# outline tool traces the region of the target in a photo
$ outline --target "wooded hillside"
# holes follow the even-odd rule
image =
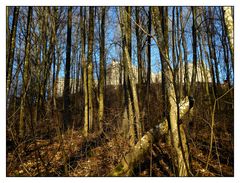
[[[6,110],[6,140],[7,176],[234,176],[234,31],[234,7],[228,7],[108,7],[16,7],[6,7]]]

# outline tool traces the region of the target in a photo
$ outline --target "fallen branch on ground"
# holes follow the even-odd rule
[[[132,173],[132,171],[136,164],[144,158],[146,154],[150,153],[151,142],[152,144],[155,140],[159,140],[160,137],[166,134],[167,134],[169,128],[167,119],[164,119],[164,120],[154,127],[147,132],[145,134],[137,143],[133,148],[131,152],[128,153],[116,167],[112,170],[108,176],[130,176]],[[190,106],[193,106],[189,103],[193,102],[186,97],[183,101],[182,100],[179,106],[180,106],[179,113],[180,111],[180,119],[185,115],[188,113],[190,114],[192,110],[190,110]]]

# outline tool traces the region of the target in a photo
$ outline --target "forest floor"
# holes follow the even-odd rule
[[[107,176],[111,171],[131,149],[128,143],[118,131],[114,131],[107,135],[98,136],[95,134],[91,134],[87,140],[83,137],[80,131],[74,130],[68,130],[62,137],[63,139],[64,151],[66,155],[67,167],[68,171],[66,175],[64,172],[64,158],[61,144],[57,135],[51,139],[37,139],[20,144],[13,151],[9,150],[7,154],[7,176]],[[207,159],[209,151],[209,131],[207,128],[203,128],[196,134],[191,134],[189,140],[189,148],[191,159],[192,176],[233,176],[233,141],[230,133],[217,133],[214,141],[210,160],[208,164],[208,169],[206,169]],[[157,143],[152,145],[152,153],[147,156],[143,161],[138,164],[134,171],[133,176],[175,176],[175,171],[172,160],[174,155],[173,150],[165,143],[160,141]],[[216,128],[219,128],[218,123],[216,123]]]
[[[58,135],[54,121],[48,123],[52,125],[47,129],[37,128],[40,132],[35,134],[35,138],[31,135],[19,144],[12,137],[13,137],[11,129],[7,129],[7,138],[6,175],[11,176],[107,176],[131,149],[129,143],[129,139],[126,138],[121,131],[121,124],[122,116],[118,101],[106,96],[106,104],[109,105],[106,109],[105,130],[101,135],[97,134],[90,134],[88,138],[84,138],[79,127],[73,128],[66,131],[60,136]],[[233,107],[220,105],[216,109],[214,119],[204,103],[199,101],[203,101],[200,96],[195,106],[194,116],[191,122],[185,128],[188,140],[190,160],[191,176],[234,176],[234,111]],[[165,139],[160,139],[152,145],[151,152],[136,166],[132,173],[132,176],[176,176],[176,164],[175,160],[176,154],[171,146],[167,144]],[[162,102],[152,98],[148,122],[145,127],[146,131],[156,125],[157,119],[161,118],[161,114],[157,111],[163,111],[159,107]],[[211,135],[211,128],[213,122],[212,145],[212,149],[210,153]],[[230,97],[228,101],[234,101]],[[46,128],[46,123],[44,120],[44,127]],[[114,93],[108,94],[114,96]]]

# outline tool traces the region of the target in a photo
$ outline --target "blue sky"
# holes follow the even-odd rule
[[[121,49],[118,44],[114,44],[115,41],[121,42],[121,34],[119,24],[117,17],[117,10],[116,12],[117,7],[110,7],[107,14],[106,29],[106,41],[107,55],[106,59],[108,64],[114,59],[119,61],[119,53]],[[156,73],[161,70],[159,51],[153,39],[151,42],[151,52],[152,72]],[[188,61],[192,63],[192,35],[191,31],[192,21],[192,15],[190,12],[190,18],[189,18],[185,28],[186,34],[185,34],[187,42],[188,54]],[[62,34],[64,35],[63,39],[61,61],[62,59],[62,64],[61,68],[60,77],[64,77],[65,59],[65,47],[64,43],[66,43],[66,35],[67,27],[65,24]],[[136,42],[135,29],[132,32],[132,63],[137,66],[136,46]],[[169,7],[169,47],[170,47],[169,51],[170,61],[171,59],[171,27],[172,13],[172,9],[173,8]],[[217,45],[221,45],[220,39],[221,37],[221,26],[219,22],[215,20],[215,26],[218,34],[215,36]],[[97,39],[99,38],[97,34],[94,40],[95,40],[96,47],[97,49],[93,58],[96,59],[96,63],[100,62],[99,61],[99,47]],[[220,74],[221,80],[225,79],[224,69],[224,65],[219,65]],[[78,20],[79,7],[73,8],[75,21],[79,21]],[[217,48],[217,56],[219,60],[223,59],[223,55],[221,49]],[[183,7],[183,18],[186,17],[189,7]],[[99,21],[95,20],[95,33],[99,34],[98,33],[99,27],[98,22]],[[26,8],[20,8],[20,15],[24,11],[25,15],[27,14]],[[72,44],[74,44],[76,40],[76,36],[72,36]],[[12,16],[10,16],[9,20],[10,28],[12,21]],[[65,9],[65,13],[64,20],[66,21],[67,16],[67,12]],[[205,55],[203,54],[204,61],[207,65],[207,61]],[[75,35],[76,31],[73,25],[73,35]],[[218,16],[218,12],[216,8],[215,12],[215,16]],[[132,21],[132,29],[134,29],[134,24]],[[26,15],[22,17],[26,20]],[[136,16],[132,16],[134,20]],[[21,32],[18,28],[18,33]],[[36,32],[39,29],[35,29]],[[19,45],[19,39],[17,43]],[[23,42],[21,46],[24,46]],[[73,60],[76,57],[72,57]],[[198,51],[199,53],[199,48]]]

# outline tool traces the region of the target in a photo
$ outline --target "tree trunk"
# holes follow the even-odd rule
[[[182,54],[181,42],[180,29],[181,31],[180,22],[180,12],[178,7],[177,10],[177,26],[178,32],[177,30],[178,41],[179,57],[178,55],[179,65],[179,73],[178,71],[179,79],[178,83],[179,85],[179,99],[183,98],[182,97],[183,85],[182,86],[183,78],[183,69]]]
[[[89,131],[92,131],[93,129],[93,98],[92,100],[93,92],[93,48],[94,30],[94,7],[89,7],[89,24],[88,47],[88,83],[88,113],[89,127]]]
[[[234,69],[234,28],[233,15],[232,17],[233,13],[231,7],[223,7],[224,15],[225,28],[226,28],[227,35],[230,46],[230,50],[232,59],[232,64]]]
[[[192,33],[193,41],[192,45],[193,53],[193,63],[192,76],[191,80],[190,95],[193,96],[195,92],[194,93],[196,80],[197,70],[197,36],[196,38],[197,34],[196,26],[197,21],[196,20],[196,7],[192,7],[193,22],[192,29]]]
[[[58,75],[58,72],[56,72],[56,65],[59,65],[56,63],[57,59],[56,53],[57,47],[56,49],[57,42],[57,38],[56,36],[58,28],[57,23],[58,12],[58,8],[56,7],[53,8],[52,18],[53,16],[52,21],[52,29],[53,33],[52,33],[53,35],[52,36],[54,37],[54,41],[53,41],[55,44],[53,48],[53,72],[52,89],[52,96],[53,106],[53,110],[54,112],[57,108],[56,104],[57,90],[57,84],[58,78],[57,80]]]
[[[221,20],[222,30],[222,37],[223,35],[222,42],[224,56],[224,60],[226,67],[226,80],[228,81],[229,87],[230,88],[231,88],[230,75],[230,70],[229,57],[227,43],[227,37],[224,21],[224,11],[225,10],[221,9],[222,10],[221,12],[222,22]]]
[[[100,132],[103,131],[103,127],[104,109],[104,82],[105,84],[104,77],[105,79],[104,75],[105,57],[105,10],[106,12],[105,7],[102,8],[101,19],[101,28],[100,47],[100,73],[99,90],[99,107],[98,116],[99,130]]]
[[[139,89],[139,93],[140,99],[142,98],[141,95],[142,86],[143,78],[143,66],[141,53],[142,43],[142,36],[140,35],[140,31],[138,26],[135,26],[137,46],[137,52],[138,68],[138,80],[137,78]],[[135,7],[135,10],[136,22],[139,26],[140,23],[140,19],[139,15],[140,11],[139,7]]]
[[[169,119],[170,129],[172,137],[172,142],[177,154],[178,168],[178,175],[181,176],[187,176],[189,171],[189,160],[187,156],[188,152],[184,150],[188,148],[184,146],[187,144],[183,144],[183,135],[180,135],[180,129],[178,123],[179,119],[178,118],[178,107],[177,107],[175,91],[173,81],[173,72],[170,66],[170,62],[168,58],[169,58],[167,52],[168,48],[165,47],[169,45],[165,45],[164,32],[165,34],[165,38],[167,37],[165,33],[169,31],[168,30],[166,26],[162,27],[158,26],[161,25],[158,18],[161,13],[158,9],[154,7],[153,10],[153,15],[154,19],[153,22],[155,29],[156,34],[157,32],[157,43],[159,47],[161,56],[161,59],[163,59],[163,64],[162,66],[164,70],[165,79],[165,85],[167,92],[167,99],[169,115]]]
[[[180,17],[181,29],[182,43],[184,55],[184,61],[185,65],[184,66],[185,70],[184,75],[184,87],[185,95],[189,96],[190,94],[190,84],[189,86],[190,81],[189,81],[188,60],[187,61],[188,54],[187,45],[185,35],[185,28],[183,22],[182,11],[182,7],[180,7]]]
[[[205,85],[206,95],[207,96],[209,97],[209,85],[208,87],[209,80],[207,72],[205,66],[203,58],[203,53],[201,41],[200,36],[200,34],[198,34],[199,45],[200,53],[200,60],[201,68],[203,73],[204,79],[201,81],[204,82]]]
[[[173,66],[174,74],[173,79],[175,80],[174,85],[176,84],[177,76],[177,71],[176,73],[177,67],[176,57],[175,48],[175,7],[172,7],[172,56]]]
[[[85,31],[85,23],[86,13],[86,9],[83,8],[85,7],[80,7],[80,11],[81,17],[80,17],[81,35],[81,58],[83,69],[83,79],[84,97],[84,124],[83,133],[86,138],[88,135],[89,128],[88,127],[89,120],[88,111],[88,90],[87,79],[88,81],[87,74],[87,66],[85,56],[85,44],[86,40]]]
[[[218,63],[216,53],[216,46],[215,33],[214,18],[213,13],[211,9],[211,7],[209,7],[208,12],[209,10],[210,26],[210,31],[211,41],[212,51],[214,63],[215,71],[216,79],[218,87],[220,84],[219,74]]]
[[[7,41],[8,48],[7,53],[7,67],[6,71],[7,81],[7,97],[9,92],[12,79],[12,72],[13,66],[14,54],[15,48],[16,36],[18,20],[19,11],[19,7],[14,7],[13,19],[11,31],[9,40],[9,44]],[[8,19],[10,17],[7,17],[7,21]],[[7,30],[8,28],[8,23],[7,25]],[[8,7],[7,8],[8,10]]]
[[[147,116],[149,115],[150,95],[151,76],[151,36],[149,36],[148,34],[147,41],[147,62],[148,60],[147,65],[147,80],[146,84],[147,92],[147,97],[146,95],[147,101],[146,103],[147,107]],[[148,17],[148,33],[151,35],[152,24],[151,11],[151,6],[149,6]]]
[[[217,94],[216,81],[214,68],[213,59],[214,58],[213,53],[212,46],[211,41],[212,43],[210,34],[210,27],[209,29],[210,23],[208,22],[206,23],[207,31],[207,40],[209,52],[210,58],[209,66],[210,66],[212,78],[213,88],[213,93],[215,97]],[[206,10],[205,12],[204,10],[204,17],[206,21],[207,19]]]
[[[63,121],[64,129],[65,131],[68,127],[68,125],[71,119],[70,114],[70,77],[71,56],[71,44],[72,40],[71,36],[72,32],[72,9],[71,5],[68,9],[68,15],[67,32],[67,39],[66,56],[66,66],[65,71],[64,88],[64,117]]]
[[[23,79],[22,90],[20,107],[20,111],[19,128],[19,138],[21,139],[24,137],[25,133],[25,112],[26,95],[30,81],[29,69],[30,69],[29,65],[30,47],[30,32],[32,17],[32,11],[33,13],[32,7],[29,7],[28,10],[27,23],[27,27],[25,41],[25,49],[24,64]]]
[[[122,21],[123,27],[122,29],[123,33],[123,42],[125,43],[123,46],[125,57],[126,67],[126,71],[127,73],[130,86],[131,95],[132,93],[134,112],[135,120],[137,132],[137,137],[139,140],[142,136],[142,125],[140,119],[140,115],[138,99],[137,93],[136,84],[134,81],[134,77],[131,60],[131,18],[130,20],[131,12],[131,8],[127,6],[126,10],[123,8],[121,8],[120,15],[121,13],[120,17],[122,17],[123,23]]]

